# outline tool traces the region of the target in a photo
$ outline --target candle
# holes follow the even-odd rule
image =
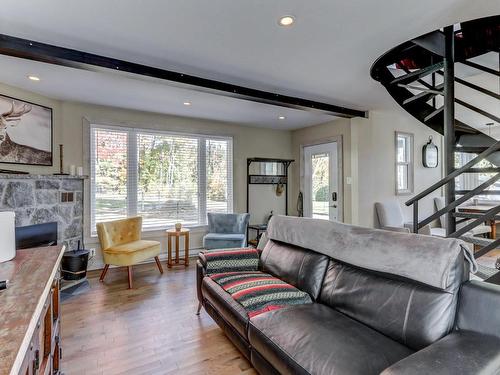
[[[16,254],[15,239],[15,213],[6,211],[7,212],[0,212],[0,237],[2,240],[0,246],[0,263],[10,260],[14,258]]]
[[[76,167],[75,165],[71,165],[70,168],[70,175],[74,175],[72,176],[76,175]]]
[[[81,166],[80,165],[77,169],[77,175],[79,176],[83,176],[83,167]]]

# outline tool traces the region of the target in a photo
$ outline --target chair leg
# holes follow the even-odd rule
[[[109,267],[109,264],[106,264],[104,267],[99,280],[101,281],[99,282],[103,282]]]
[[[199,302],[197,309],[196,315],[200,315],[200,313],[202,306],[201,302]]]
[[[128,266],[127,269],[128,267],[128,279],[129,289],[132,289],[133,288],[132,275],[132,266]]]
[[[161,274],[163,274],[163,269],[159,259],[157,255],[154,259],[155,259],[157,266]]]

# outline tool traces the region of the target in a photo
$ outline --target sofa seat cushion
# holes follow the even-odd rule
[[[206,249],[211,249],[236,248],[245,246],[245,241],[246,239],[245,234],[233,233],[235,234],[221,233],[209,233],[203,237],[203,247]]]
[[[292,306],[255,317],[250,319],[248,335],[251,346],[281,374],[309,374],[364,375],[377,374],[398,361],[412,354],[411,350],[368,327],[324,305],[315,303],[298,306]]]
[[[252,317],[270,311],[282,308],[286,306],[298,304],[311,303],[312,301],[308,294],[281,280],[268,274],[256,271],[258,272],[231,272],[211,275],[210,278],[222,287],[224,291],[230,294],[231,298],[238,302],[246,311],[249,317]]]
[[[138,240],[127,243],[110,247],[104,250],[103,253],[106,264],[111,264],[119,266],[124,266],[133,265],[148,259],[158,256],[160,253],[160,242],[144,240]]]

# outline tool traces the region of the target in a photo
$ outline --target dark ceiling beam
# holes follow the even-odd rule
[[[153,67],[80,51],[0,34],[0,54],[89,71],[109,72],[110,70],[168,81],[179,87],[246,100],[278,106],[302,110],[318,112],[339,117],[349,118],[356,117],[368,117],[367,112],[321,102],[274,93],[250,88],[173,71]]]

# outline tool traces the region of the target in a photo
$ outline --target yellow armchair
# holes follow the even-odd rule
[[[148,259],[154,258],[159,269],[160,273],[164,273],[158,257],[160,253],[160,242],[154,241],[141,240],[142,221],[142,217],[134,217],[125,219],[99,223],[96,226],[105,265],[99,280],[103,281],[110,265],[121,266],[126,266],[128,270],[128,274],[129,288],[132,289],[132,266]]]

